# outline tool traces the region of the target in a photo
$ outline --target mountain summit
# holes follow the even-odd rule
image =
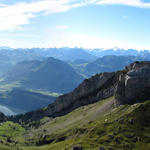
[[[50,57],[43,61],[26,61],[18,63],[10,72],[6,74],[5,79],[6,82],[11,82],[9,83],[16,81],[16,82],[20,82],[21,86],[22,87],[23,87],[35,89],[41,90],[40,89],[44,90],[48,90],[53,92],[64,93],[71,91],[84,79],[81,75],[77,74],[71,66],[64,62],[60,60]]]

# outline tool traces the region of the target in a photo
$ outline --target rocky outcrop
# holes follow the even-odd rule
[[[135,62],[125,68],[126,69],[122,71],[119,77],[119,79],[116,90],[115,94],[115,98],[117,99],[119,103],[124,104],[129,104],[136,103],[136,102],[145,100],[149,98],[150,96],[150,62]]]
[[[0,123],[4,122],[5,120],[6,122],[8,118],[1,112],[0,113]]]

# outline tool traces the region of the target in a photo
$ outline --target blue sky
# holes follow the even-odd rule
[[[150,49],[150,0],[25,0],[27,1],[19,0],[0,0],[0,46],[19,47],[25,48],[28,47],[70,47],[99,48],[106,48],[118,47],[128,49],[128,48],[143,49]]]

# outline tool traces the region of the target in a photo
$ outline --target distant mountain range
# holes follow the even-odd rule
[[[47,57],[52,57],[65,61],[73,61],[77,59],[81,59],[85,60],[92,61],[98,58],[98,57],[102,57],[108,55],[114,55],[118,56],[125,55],[137,56],[140,55],[144,56],[149,55],[150,57],[150,51],[148,50],[144,50],[140,51],[135,49],[129,49],[127,50],[118,48],[106,49],[93,49],[75,48],[70,48],[66,47],[62,48],[32,48],[30,49],[26,48],[22,49],[22,48],[15,49],[7,47],[0,47],[0,54],[6,55],[10,57],[12,59],[16,58],[16,61],[30,60],[37,59],[41,59]]]
[[[19,49],[1,49],[0,47],[0,54],[6,55],[7,56],[12,60],[16,62],[27,60],[34,60],[36,59],[41,60],[45,58],[52,57],[65,61],[71,60],[72,61],[78,59],[84,59],[90,61],[92,61],[96,59],[97,57],[91,54],[87,51],[85,49],[79,48],[39,48],[23,49],[19,48]]]
[[[132,56],[124,56],[106,55],[108,56],[101,57],[91,62],[88,62],[88,60],[81,59],[77,59],[73,61],[68,61],[69,65],[67,63],[57,59],[51,57],[41,61],[39,60],[29,60],[20,62],[10,69],[8,70],[11,70],[3,75],[4,80],[6,83],[19,82],[21,86],[21,87],[37,89],[43,90],[47,90],[53,92],[61,93],[65,93],[70,91],[74,89],[77,85],[82,82],[84,78],[89,77],[98,73],[105,72],[112,72],[123,69],[125,66],[133,62],[138,61],[150,60],[150,59],[149,55],[143,56],[144,55]]]
[[[81,48],[44,48],[40,48],[24,49],[18,48],[20,49],[14,49],[6,47],[0,47],[0,58],[4,57],[5,59],[7,56],[7,65],[6,62],[2,58],[0,61],[1,65],[0,74],[1,75],[8,71],[12,67],[19,62],[26,61],[35,60],[39,60],[41,61],[46,59],[49,57],[53,57],[60,60],[68,62],[68,61],[71,62],[76,60],[77,59],[82,59],[88,61],[86,62],[91,62],[97,59],[98,57],[91,54],[87,51]]]
[[[7,71],[17,63],[22,61],[33,60],[44,60],[49,57],[53,57],[60,60],[74,64],[78,63],[79,64],[88,63],[92,62],[101,57],[108,56],[108,55],[123,56],[140,56],[144,58],[146,58],[150,57],[150,51],[148,50],[139,51],[134,49],[130,49],[126,50],[117,48],[107,49],[106,50],[102,49],[95,49],[89,50],[91,49],[77,48],[70,48],[66,47],[62,48],[39,48],[23,49],[21,48],[15,49],[3,46],[4,47],[0,47],[0,58],[3,58],[1,56],[7,57],[8,62],[4,61],[1,59],[1,64],[0,75],[6,72]]]
[[[82,65],[81,70],[82,70],[81,72],[85,75],[89,77],[97,73],[106,72],[112,72],[123,69],[123,68],[131,63],[135,62],[136,61],[143,61],[150,60],[150,57],[134,56],[121,56],[109,55],[107,56],[101,57],[94,61],[90,63],[89,63],[83,67]]]
[[[148,50],[141,50],[141,51],[134,49],[126,49],[128,50],[122,49],[115,47],[116,48],[108,49],[99,49],[85,50],[87,51],[91,54],[98,57],[101,57],[109,55],[124,56],[130,56],[128,55],[133,56],[137,56],[139,55],[144,56],[149,55],[150,57],[150,51]]]

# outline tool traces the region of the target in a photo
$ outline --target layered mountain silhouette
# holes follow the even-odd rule
[[[83,59],[87,61],[93,61],[100,57],[107,56],[107,55],[126,56],[141,56],[146,57],[150,56],[150,51],[148,50],[139,51],[135,49],[129,49],[127,50],[118,48],[106,49],[93,49],[75,48],[70,48],[66,47],[62,48],[38,48],[24,49],[20,48],[16,49],[4,47],[0,47],[0,54],[6,55],[7,56],[14,62],[18,62],[26,60],[32,60],[36,59],[41,60],[48,57],[52,57],[65,61],[73,61],[77,59]]]
[[[148,50],[141,50],[141,51],[134,49],[127,49],[127,50],[116,47],[109,49],[93,49],[89,51],[88,52],[93,55],[99,57],[107,56],[108,55],[123,56],[139,56],[139,55],[147,57],[147,55],[150,55],[150,51]]]
[[[87,64],[87,65],[82,68],[84,70],[83,73],[84,74],[89,77],[97,73],[104,72],[112,72],[123,69],[123,68],[131,63],[135,62],[136,61],[143,61],[150,60],[150,58],[142,56],[121,56],[109,55],[107,56],[106,56],[99,58],[96,60],[92,62]]]
[[[26,60],[41,60],[45,58],[52,57],[65,61],[73,61],[77,59],[84,59],[90,61],[92,61],[96,59],[98,57],[94,55],[89,53],[89,52],[82,48],[70,48],[64,47],[66,48],[38,48],[24,49],[20,48],[16,49],[4,48],[0,48],[0,54],[6,55],[7,56],[14,62],[18,62]]]
[[[70,91],[74,89],[84,78],[80,75],[74,71],[74,70],[71,66],[64,62],[53,58],[51,57],[43,61],[26,61],[18,63],[13,69],[4,76],[5,80],[5,82],[9,83],[14,82],[19,82],[21,87],[36,89],[41,90],[39,89],[51,91],[52,92],[65,93]]]

